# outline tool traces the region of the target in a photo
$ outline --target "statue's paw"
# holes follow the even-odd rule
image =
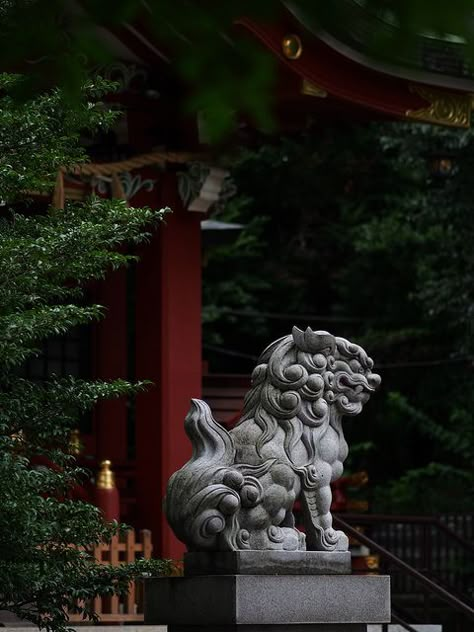
[[[324,529],[320,527],[316,527],[315,532],[309,537],[307,537],[310,550],[323,551],[344,551],[348,550],[349,543],[348,538],[344,532],[335,530],[332,527]]]
[[[295,528],[282,528],[284,535],[283,550],[293,551],[298,550],[306,550],[304,534],[303,534]]]
[[[349,540],[347,536],[344,532],[340,531],[336,531],[337,537],[338,537],[337,542],[336,549],[334,550],[341,551],[347,551],[349,547]]]
[[[324,530],[322,536],[322,542],[325,549],[328,550],[344,551],[348,550],[349,545],[349,541],[347,536],[344,532],[336,530],[329,528]]]
[[[297,529],[293,528],[280,527],[275,525],[271,525],[266,529],[256,530],[249,533],[247,547],[256,550],[280,550],[293,551],[306,549],[304,535],[300,533]]]

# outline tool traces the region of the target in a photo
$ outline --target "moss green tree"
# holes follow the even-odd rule
[[[117,523],[106,524],[97,508],[70,496],[71,487],[83,481],[85,474],[76,464],[70,450],[71,429],[78,427],[79,418],[101,399],[130,395],[144,386],[117,380],[112,382],[84,381],[72,377],[35,382],[20,377],[23,362],[41,353],[42,341],[52,335],[64,335],[70,328],[96,321],[104,312],[100,305],[88,305],[84,299],[84,288],[89,281],[102,278],[108,271],[128,264],[131,259],[123,245],[143,242],[161,219],[163,212],[142,208],[128,208],[124,202],[95,199],[38,214],[29,206],[25,191],[29,190],[51,192],[58,168],[86,159],[78,142],[83,129],[93,131],[105,127],[114,118],[104,110],[97,98],[112,86],[98,80],[87,84],[77,108],[70,111],[60,90],[50,91],[18,105],[8,93],[23,79],[3,74],[0,78],[0,197],[3,211],[0,225],[0,607],[50,630],[61,631],[67,624],[67,610],[93,616],[90,606],[92,596],[124,593],[131,578],[153,568],[157,572],[167,567],[165,562],[142,563],[114,568],[97,564],[91,555],[93,545],[109,538],[121,528]],[[54,468],[34,468],[38,456],[54,464]]]

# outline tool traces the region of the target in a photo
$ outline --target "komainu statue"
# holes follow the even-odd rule
[[[345,551],[348,547],[347,535],[332,528],[330,483],[341,476],[348,449],[343,433],[342,416],[356,416],[380,384],[380,376],[372,372],[373,361],[360,346],[324,331],[302,330],[294,327],[292,333],[274,342],[262,353],[252,375],[252,386],[245,399],[243,414],[237,425],[229,432],[215,421],[207,404],[200,400],[193,400],[184,426],[193,446],[193,457],[169,481],[166,500],[167,518],[174,532],[187,546],[189,551],[284,550]],[[296,499],[300,500],[305,526],[305,534],[295,528],[293,508]]]

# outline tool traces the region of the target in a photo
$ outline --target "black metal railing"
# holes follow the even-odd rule
[[[384,567],[388,569],[392,578],[392,594],[396,592],[396,581],[402,577],[405,581],[402,585],[406,587],[406,578],[410,580],[413,594],[422,594],[425,622],[433,622],[432,615],[433,597],[448,605],[453,612],[458,613],[466,620],[474,621],[474,609],[467,599],[454,588],[433,580],[433,561],[439,553],[433,546],[433,533],[443,533],[450,543],[446,550],[456,547],[462,549],[464,555],[472,554],[474,548],[472,544],[436,518],[405,516],[377,516],[366,514],[358,515],[345,514],[334,516],[335,526],[343,530],[355,540],[369,547],[371,551],[379,555]],[[373,527],[371,531],[371,537],[358,529],[363,526],[369,527],[387,525],[393,526],[398,524],[417,525],[417,539],[419,536],[418,531],[421,524],[421,549],[418,543],[416,547],[403,540],[403,535],[396,540],[388,541],[394,548],[389,548],[373,538]],[[393,611],[392,620],[401,624],[409,631],[412,626]],[[401,554],[411,556],[411,560],[402,559]]]
[[[364,514],[344,514],[341,518],[353,525],[364,527],[368,536],[373,540],[407,563],[450,591],[462,595],[468,600],[474,589],[474,543],[438,517],[419,516]],[[404,573],[395,571],[392,575],[392,589],[394,593],[409,594],[416,590],[416,584],[412,578]]]

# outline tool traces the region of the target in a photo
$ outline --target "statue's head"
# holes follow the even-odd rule
[[[381,382],[380,376],[372,371],[374,365],[373,361],[360,346],[343,338],[334,336],[324,331],[313,331],[308,327],[304,332],[294,326],[291,336],[294,342],[296,359],[308,372],[308,381],[320,381],[312,376],[319,375],[324,380],[324,387],[322,396],[328,404],[335,403],[340,413],[344,415],[355,415],[361,412],[363,404],[367,402],[371,395],[379,386]]]
[[[252,375],[252,388],[246,398],[242,421],[251,417],[263,430],[260,446],[272,439],[278,426],[283,427],[287,433],[301,435],[313,434],[310,430],[323,431],[334,417],[333,412],[339,416],[359,414],[372,393],[377,389],[381,381],[380,376],[373,372],[373,361],[360,346],[324,331],[314,331],[308,327],[304,332],[295,326],[291,334],[276,341],[267,347],[261,355]]]

